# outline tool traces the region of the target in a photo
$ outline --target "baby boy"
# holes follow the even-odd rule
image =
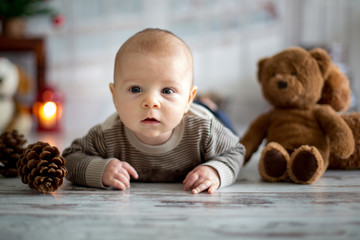
[[[244,148],[239,142],[238,137],[225,127],[206,109],[198,105],[192,103],[197,91],[197,87],[193,85],[193,58],[190,49],[185,42],[170,32],[159,29],[145,29],[128,39],[121,47],[116,54],[114,71],[114,82],[109,84],[114,104],[117,111],[104,122],[91,128],[85,136],[74,141],[62,154],[67,159],[68,179],[74,183],[93,187],[104,188],[110,186],[124,190],[130,187],[130,181],[155,182],[183,182],[185,190],[190,190],[194,193],[206,191],[211,194],[219,188],[232,184],[235,180],[243,163]]]

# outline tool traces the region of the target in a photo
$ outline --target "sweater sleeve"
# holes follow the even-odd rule
[[[104,143],[104,138],[102,130],[100,124],[90,129],[87,135],[82,138],[74,140],[70,147],[66,148],[63,152],[63,157],[66,158],[66,166],[68,170],[67,179],[72,182],[76,184],[90,186],[90,187],[105,188],[105,187],[102,183],[102,176],[105,168],[108,163],[112,158],[105,158],[106,147]]]
[[[235,135],[228,129],[215,119],[213,119],[210,128],[210,133],[208,137],[205,156],[206,161],[203,165],[209,166],[214,168],[218,173],[220,177],[220,187],[224,187],[230,185],[235,182],[239,172],[244,160],[245,149],[243,145],[239,142],[239,138]]]

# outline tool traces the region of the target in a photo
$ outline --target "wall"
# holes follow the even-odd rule
[[[134,0],[130,1],[120,0],[56,0],[49,3],[65,15],[67,24],[60,28],[55,28],[43,18],[33,18],[28,23],[30,35],[44,34],[47,38],[48,60],[48,82],[60,88],[66,94],[65,125],[68,131],[84,132],[93,125],[104,120],[107,115],[114,111],[107,83],[112,82],[113,62],[116,51],[126,39],[138,31],[147,27],[156,27],[169,29],[186,41],[193,51],[195,63],[195,82],[201,92],[216,91],[228,99],[228,112],[237,126],[245,126],[256,116],[268,107],[262,98],[256,79],[256,63],[262,57],[271,55],[289,46],[304,44],[327,44],[334,41],[341,44],[349,53],[343,61],[347,61],[352,72],[354,86],[359,92],[360,86],[355,83],[360,82],[358,69],[354,64],[359,62],[359,49],[352,49],[359,39],[359,1],[330,0],[326,1],[291,1],[229,0],[225,1],[207,0]],[[350,39],[349,34],[354,35]],[[326,17],[322,16],[326,12]]]

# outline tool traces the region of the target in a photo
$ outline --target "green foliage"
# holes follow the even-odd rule
[[[37,15],[49,15],[54,14],[54,11],[50,8],[45,5],[47,5],[46,1],[42,0],[0,0],[0,18],[2,19],[6,19],[18,17],[27,17]]]

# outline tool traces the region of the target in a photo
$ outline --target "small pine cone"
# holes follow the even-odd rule
[[[11,131],[6,131],[0,135],[0,174],[6,177],[17,177],[18,173],[16,165],[18,161],[20,156],[24,150],[24,145],[26,141],[23,134],[19,134],[17,130]]]
[[[17,164],[18,172],[22,179],[22,182],[26,184],[31,188],[43,193],[54,192],[63,184],[65,175],[66,175],[67,171],[65,167],[65,159],[61,156],[59,151],[57,147],[51,146],[47,143],[38,141],[36,143],[28,145],[24,152],[21,154],[20,159]]]

